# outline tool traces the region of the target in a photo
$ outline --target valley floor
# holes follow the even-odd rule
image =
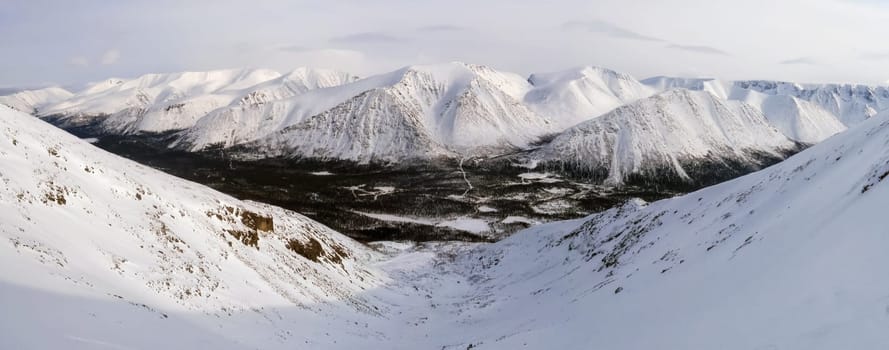
[[[567,177],[555,172],[523,168],[502,160],[478,158],[459,160],[447,159],[387,166],[281,159],[237,160],[221,151],[193,153],[170,150],[151,136],[105,136],[89,134],[98,147],[176,176],[200,183],[236,197],[280,206],[306,215],[359,241],[406,240],[418,242],[441,241],[496,241],[533,224],[580,217],[610,208],[631,198],[658,199],[676,195],[675,191],[625,187],[620,189],[595,185],[584,179]]]

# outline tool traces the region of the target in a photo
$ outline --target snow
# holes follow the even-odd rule
[[[555,183],[562,182],[562,180],[558,178],[558,175],[550,173],[530,172],[518,174],[518,176],[522,181],[522,183],[526,183],[537,182],[549,184]],[[539,162],[539,159],[535,159],[534,162]]]
[[[526,217],[520,216],[508,216],[502,220],[501,223],[506,224],[521,223],[529,225],[535,225],[540,224],[540,221],[534,220]]]
[[[327,171],[318,171],[314,172],[310,172],[311,175],[320,176],[330,176],[334,175],[334,173]]]
[[[354,211],[355,213],[359,214],[379,220],[391,222],[409,223],[432,226],[436,226],[436,222],[434,219],[420,218],[409,217],[390,214],[375,213],[371,213],[358,211]]]
[[[482,205],[477,208],[478,211],[484,213],[490,213],[499,211],[496,208],[485,205]]]
[[[451,219],[428,218],[400,216],[399,215],[353,211],[353,212],[382,221],[417,224],[421,225],[443,227],[447,227],[462,231],[478,234],[490,232],[491,228],[489,223],[482,219],[467,217],[459,217]]]
[[[492,231],[488,222],[482,219],[466,217],[460,217],[450,220],[442,221],[436,224],[438,226],[448,227],[463,231],[479,234]]]

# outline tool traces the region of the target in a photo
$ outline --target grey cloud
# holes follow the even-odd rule
[[[666,48],[674,49],[705,54],[717,55],[730,56],[730,54],[722,50],[713,47],[700,45],[687,45],[675,44],[671,44],[666,46]]]
[[[808,57],[802,57],[798,58],[790,59],[779,62],[780,64],[787,65],[816,65],[819,63],[818,62]]]
[[[869,60],[889,60],[889,52],[875,53],[877,52],[871,52],[869,53],[864,53],[859,56],[860,59]]]
[[[605,21],[597,20],[590,20],[586,21],[570,21],[562,24],[562,30],[582,30],[605,35],[616,38],[646,41],[660,42],[664,40],[658,38],[645,35],[616,25]]]
[[[361,32],[363,33],[358,33],[335,37],[329,39],[329,43],[342,44],[388,44],[402,42],[406,39],[379,32]]]
[[[314,50],[311,48],[299,45],[281,45],[274,48],[277,51],[296,53],[300,53],[309,51]]]

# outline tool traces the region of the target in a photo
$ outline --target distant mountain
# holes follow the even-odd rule
[[[106,132],[124,134],[144,132],[161,132],[184,129],[193,126],[197,120],[216,109],[234,104],[255,104],[278,98],[286,98],[314,88],[344,83],[355,79],[347,74],[323,70],[297,70],[285,76],[270,70],[245,69],[165,74],[150,74],[131,80],[112,79],[97,83],[68,99],[48,106],[38,114],[44,117],[51,117],[65,124],[99,123]]]
[[[889,88],[872,86],[844,84],[802,84],[774,81],[722,81],[714,79],[656,77],[643,80],[644,84],[659,90],[676,87],[702,91],[708,91],[721,98],[744,101],[760,109],[781,131],[794,140],[809,144],[814,144],[868,118],[889,107]]]
[[[711,181],[728,178],[748,172],[772,161],[783,159],[786,153],[796,150],[796,144],[774,128],[760,111],[745,103],[723,100],[709,92],[673,89],[620,107],[604,115],[570,128],[542,147],[532,153],[531,158],[545,164],[558,166],[612,184],[622,184],[628,182],[646,182],[655,183]]]
[[[889,88],[862,85],[842,84],[800,84],[787,82],[767,81],[739,81],[734,84],[740,88],[757,91],[769,95],[786,95],[796,97],[811,102],[832,113],[845,125],[850,126],[861,122],[889,108]]]
[[[232,146],[242,144],[287,156],[351,160],[361,162],[379,161],[384,162],[413,158],[425,158],[475,152],[485,149],[506,149],[526,146],[545,135],[559,130],[549,119],[537,113],[521,102],[525,93],[532,88],[526,80],[514,74],[498,72],[488,67],[455,62],[441,65],[413,66],[332,88],[314,90],[292,98],[254,107],[241,106],[218,110],[206,117],[194,127],[183,133],[182,144],[193,150],[215,145]]]
[[[0,104],[5,105],[20,111],[31,114],[37,113],[40,109],[46,106],[69,98],[73,96],[71,92],[59,87],[50,87],[34,90],[25,90],[16,92],[10,95],[0,96]]]
[[[217,147],[236,148],[238,153],[251,157],[284,157],[383,163],[446,157],[489,156],[530,150],[566,131],[561,139],[578,136],[572,127],[594,120],[618,108],[661,92],[678,89],[708,92],[718,100],[743,102],[757,109],[769,124],[800,145],[812,145],[838,133],[889,106],[889,89],[854,85],[811,85],[762,81],[721,81],[716,79],[656,77],[639,81],[629,75],[597,67],[580,67],[558,72],[532,74],[527,78],[479,65],[456,62],[443,64],[413,66],[361,79],[346,73],[328,70],[301,68],[284,75],[268,70],[246,69],[147,75],[131,80],[111,79],[94,84],[70,97],[60,93],[49,98],[37,92],[20,92],[40,96],[28,99],[4,97],[26,107],[38,104],[37,115],[64,127],[87,125],[104,134],[170,133],[168,146],[190,151],[199,151]],[[602,160],[583,153],[557,162],[597,173],[602,172]],[[729,167],[747,169],[753,164],[747,155],[737,159],[710,160]],[[771,159],[776,148],[767,143],[765,157]],[[712,140],[697,139],[687,143],[710,144]],[[629,168],[625,163],[625,170],[645,168],[640,163]],[[687,178],[682,171],[672,171],[680,178]],[[707,137],[707,133],[693,133],[694,137]],[[716,114],[714,123],[724,116]]]
[[[527,93],[524,100],[535,110],[553,120],[561,128],[567,128],[601,115],[629,102],[652,95],[655,90],[641,83],[629,75],[598,67],[583,67],[575,69],[559,72],[540,74],[532,74],[528,80],[535,88]]]
[[[816,104],[799,98],[787,95],[768,95],[753,90],[735,89],[731,97],[733,99],[742,101],[758,108],[769,121],[773,125],[790,139],[811,145],[822,141],[827,138],[847,129],[845,125],[838,119],[836,115]]]

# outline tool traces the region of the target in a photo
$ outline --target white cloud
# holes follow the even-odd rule
[[[100,61],[102,65],[111,65],[117,63],[120,57],[120,51],[117,49],[110,49],[103,54]]]

